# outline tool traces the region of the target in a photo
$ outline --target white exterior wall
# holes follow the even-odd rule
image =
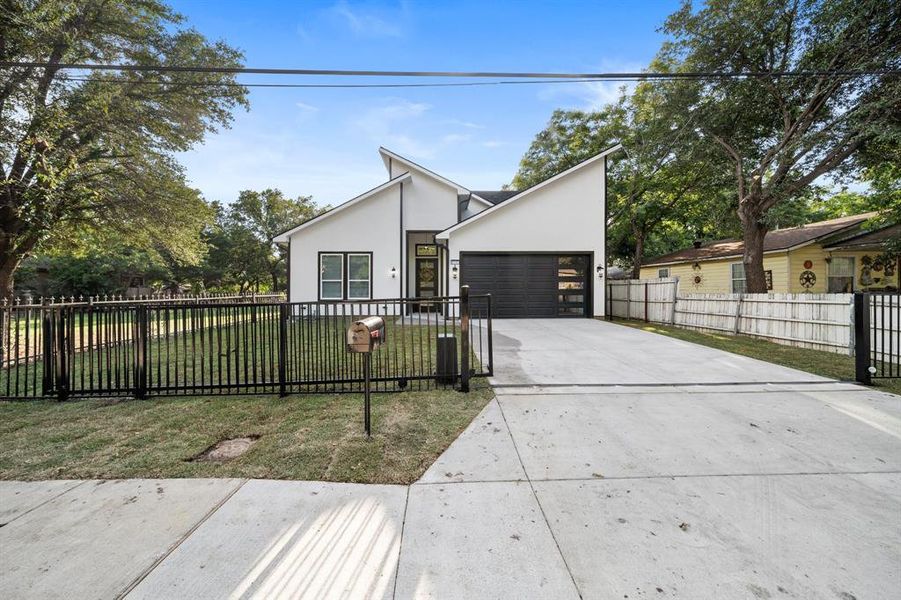
[[[605,282],[597,274],[596,267],[605,265],[605,159],[578,169],[519,198],[502,204],[492,212],[448,234],[450,260],[459,260],[461,252],[541,252],[586,253],[592,255],[591,278],[594,316],[603,316],[605,307]],[[457,279],[451,278],[449,295],[459,295],[460,274]]]
[[[289,301],[294,302],[317,301],[319,281],[319,252],[372,252],[372,299],[395,298],[402,296],[400,209],[401,187],[407,188],[407,183],[392,186],[382,191],[293,234],[290,239],[290,280]],[[392,267],[397,268],[397,276],[393,279],[390,274]]]
[[[426,230],[438,232],[456,223],[457,219],[457,190],[418,172],[411,171],[412,179],[404,187],[404,226],[406,230]]]

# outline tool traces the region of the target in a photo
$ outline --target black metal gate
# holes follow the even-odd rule
[[[471,296],[464,287],[460,297],[429,298],[430,303],[441,305],[441,313],[411,311],[418,299],[389,299],[343,302],[275,303],[207,303],[159,302],[71,303],[64,305],[17,305],[3,308],[2,353],[0,357],[0,399],[58,398],[99,396],[206,395],[223,394],[360,392],[364,374],[360,356],[345,352],[345,330],[362,316],[379,315],[386,320],[387,342],[372,357],[372,380],[375,392],[453,386],[468,392],[470,377],[493,375],[490,296]],[[457,361],[448,374],[438,338],[455,343]]]
[[[857,381],[869,385],[875,379],[901,378],[901,294],[897,292],[857,292],[854,298],[855,367]]]

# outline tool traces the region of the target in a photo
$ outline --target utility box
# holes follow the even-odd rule
[[[348,352],[357,353],[370,353],[381,346],[385,341],[385,323],[383,317],[371,316],[356,321],[348,328],[346,336],[346,343]]]
[[[448,334],[438,334],[436,352],[436,381],[445,384],[455,384],[458,376],[457,344],[456,335]]]

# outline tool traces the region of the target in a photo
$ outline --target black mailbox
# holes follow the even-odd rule
[[[356,321],[348,328],[346,342],[348,351],[356,353],[369,353],[376,349],[385,342],[385,323],[383,317],[371,316]]]

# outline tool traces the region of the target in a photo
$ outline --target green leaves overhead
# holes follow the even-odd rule
[[[235,84],[233,75],[151,71],[129,73],[61,71],[52,65],[63,63],[121,63],[148,66],[163,65],[240,67],[242,53],[221,42],[211,42],[182,24],[183,18],[162,2],[151,0],[109,2],[88,0],[78,2],[11,0],[3,4],[0,51],[3,60],[46,62],[52,66],[0,70],[0,281],[0,294],[9,292],[12,275],[22,259],[40,245],[67,243],[93,229],[97,235],[126,235],[137,245],[162,250],[182,261],[198,261],[202,248],[198,234],[211,215],[197,191],[190,189],[173,153],[189,150],[209,133],[229,125],[233,109],[247,106],[245,89]]]

